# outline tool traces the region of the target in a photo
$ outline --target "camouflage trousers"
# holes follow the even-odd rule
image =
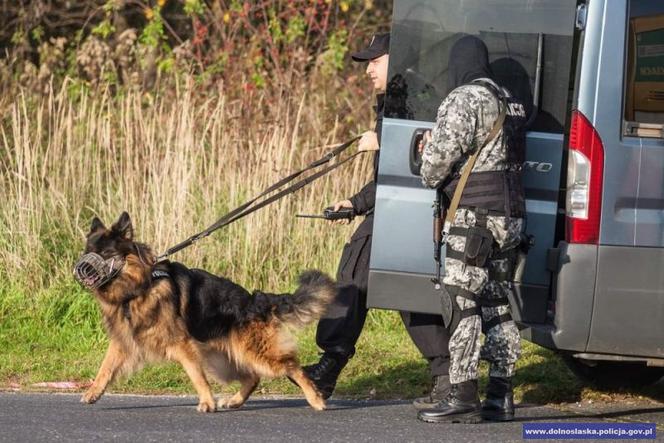
[[[475,300],[464,297],[457,296],[455,300],[461,310],[481,306],[481,315],[473,315],[461,319],[452,334],[449,342],[450,360],[450,382],[455,384],[478,378],[478,368],[480,358],[490,362],[490,376],[499,377],[510,377],[514,374],[516,362],[520,354],[520,334],[513,320],[499,323],[485,331],[485,342],[481,344],[482,325],[486,325],[494,319],[510,312],[509,303],[496,305],[490,301],[508,297],[513,289],[513,284],[509,281],[498,282],[489,279],[489,266],[499,269],[508,265],[507,258],[490,260],[482,267],[468,265],[457,259],[446,257],[443,283],[447,286],[455,286],[475,294]],[[486,225],[493,235],[494,245],[503,253],[518,246],[520,234],[523,228],[523,219],[487,216]],[[466,228],[476,226],[476,217],[474,212],[468,209],[458,209],[455,215],[454,226]],[[466,240],[464,236],[450,235],[446,248],[461,252],[465,250]]]

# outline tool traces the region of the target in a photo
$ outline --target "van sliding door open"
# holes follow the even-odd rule
[[[425,0],[415,1],[395,0],[390,51],[390,62],[378,181],[368,300],[369,307],[433,313],[440,313],[439,295],[430,280],[435,273],[432,233],[432,204],[436,192],[424,188],[419,177],[419,159],[415,148],[422,131],[432,127],[440,104],[447,93],[447,68],[450,48],[461,35],[470,34],[480,37],[489,49],[491,65],[497,81],[523,100],[530,117],[524,178],[528,210],[527,232],[535,237],[535,246],[530,252],[523,285],[513,303],[515,319],[529,323],[546,322],[551,276],[547,266],[547,251],[554,246],[563,153],[563,134],[568,115],[569,90],[576,8],[576,0],[540,0],[532,2],[517,0]]]

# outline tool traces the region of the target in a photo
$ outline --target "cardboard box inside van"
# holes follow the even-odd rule
[[[632,18],[630,22],[629,37],[629,49],[626,114],[626,120],[647,123],[664,123],[664,14],[658,15]]]

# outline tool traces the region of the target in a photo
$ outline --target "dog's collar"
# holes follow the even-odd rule
[[[162,270],[156,269],[155,269],[151,272],[151,276],[153,280],[156,280],[162,278],[169,278],[170,276],[168,273],[168,272]]]

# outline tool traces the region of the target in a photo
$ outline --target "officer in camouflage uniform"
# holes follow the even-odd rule
[[[487,139],[502,110],[506,112],[504,124],[497,136],[481,149],[466,185],[448,237],[442,292],[443,304],[452,309],[443,309],[445,323],[450,329],[451,336],[449,344],[451,362],[449,372],[452,388],[450,394],[432,409],[420,411],[417,418],[429,422],[478,422],[481,418],[507,421],[513,419],[514,411],[511,379],[520,353],[520,334],[510,315],[508,293],[513,290],[513,271],[524,225],[525,206],[521,178],[521,168],[525,154],[525,107],[493,81],[486,46],[477,37],[465,36],[455,43],[450,54],[448,85],[451,91],[439,108],[435,128],[424,144],[421,174],[424,185],[431,188],[443,187],[446,196],[451,199],[459,177],[459,172],[468,159]],[[480,406],[477,388],[479,358],[490,361],[490,379],[485,402]],[[486,335],[484,346],[479,343],[482,330]]]

